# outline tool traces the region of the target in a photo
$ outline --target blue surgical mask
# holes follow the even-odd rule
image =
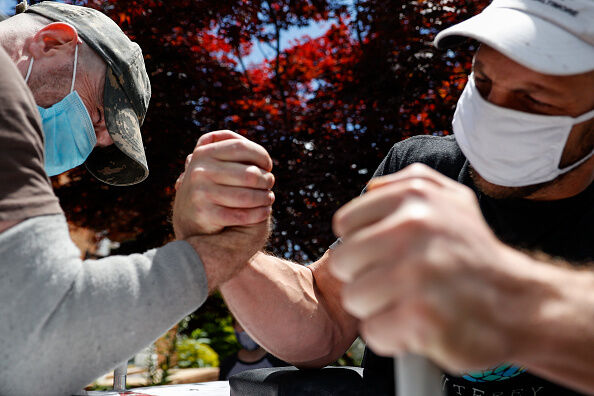
[[[49,177],[57,175],[81,165],[88,157],[94,148],[97,141],[93,125],[87,110],[79,95],[74,89],[78,48],[78,44],[75,49],[74,68],[70,93],[60,101],[48,108],[37,107],[41,116],[45,138],[45,170]],[[30,75],[34,59],[32,57],[25,80],[26,83]]]
[[[234,330],[236,338],[238,342],[244,349],[249,350],[255,350],[259,348],[259,345],[249,336],[247,332],[243,331],[239,332],[236,330]]]

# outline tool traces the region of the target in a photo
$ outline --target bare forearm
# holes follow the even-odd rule
[[[333,361],[345,351],[356,336],[356,324],[334,312],[329,312],[327,299],[334,296],[324,296],[311,270],[306,267],[260,253],[251,260],[250,264],[234,278],[224,284],[221,288],[224,298],[238,320],[262,346],[278,357],[299,366],[313,367],[325,365]]]
[[[524,332],[528,341],[524,348],[520,347],[518,360],[532,372],[548,379],[582,391],[589,394],[594,393],[594,332],[594,272],[590,269],[582,269],[578,270],[567,267],[560,267],[540,262],[535,265],[539,272],[535,277],[537,282],[542,282],[541,290],[545,290],[536,316],[536,323],[525,323]]]

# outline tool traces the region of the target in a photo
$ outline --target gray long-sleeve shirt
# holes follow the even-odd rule
[[[70,395],[125,360],[157,338],[186,315],[202,304],[207,296],[207,280],[200,258],[188,243],[181,241],[173,242],[145,253],[126,256],[114,256],[99,260],[81,260],[79,251],[69,237],[67,224],[63,215],[48,215],[30,218],[0,234],[0,395]]]

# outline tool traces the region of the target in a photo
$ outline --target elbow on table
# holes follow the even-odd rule
[[[311,345],[315,345],[315,354],[313,353],[309,356],[298,359],[289,360],[289,362],[299,369],[316,369],[324,367],[334,362],[346,352],[354,340],[344,336],[337,328],[324,334],[331,334]]]

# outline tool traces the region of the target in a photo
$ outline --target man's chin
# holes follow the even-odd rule
[[[490,183],[483,178],[477,173],[471,165],[469,168],[471,178],[477,188],[483,193],[491,198],[500,199],[520,199],[529,198],[535,195],[542,190],[556,182],[556,180],[551,181],[527,186],[515,187],[506,187]]]

